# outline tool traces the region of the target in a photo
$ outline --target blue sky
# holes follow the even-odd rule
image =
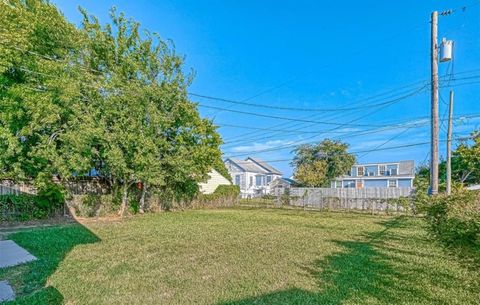
[[[480,1],[467,0],[459,1],[422,0],[388,1],[357,1],[349,0],[327,1],[133,1],[53,0],[68,19],[77,24],[81,21],[78,6],[84,7],[103,22],[108,22],[108,9],[113,6],[141,23],[142,27],[174,41],[178,53],[186,55],[186,68],[193,68],[197,74],[189,92],[261,105],[302,109],[307,111],[263,108],[192,97],[194,101],[206,106],[300,120],[290,121],[200,107],[202,116],[212,118],[218,125],[225,144],[222,148],[226,157],[246,158],[249,154],[270,161],[288,177],[293,173],[288,161],[292,156],[291,151],[296,144],[319,141],[326,137],[340,139],[349,143],[351,152],[358,152],[359,162],[391,161],[413,158],[418,164],[428,159],[429,145],[420,145],[397,149],[379,150],[386,148],[429,141],[429,126],[424,118],[430,114],[430,95],[428,89],[422,88],[429,79],[430,67],[430,13],[434,10],[456,9],[452,15],[439,17],[439,41],[443,36],[455,41],[454,62],[440,64],[440,75],[454,73],[453,79],[446,78],[440,91],[441,96],[446,103],[451,86],[455,91],[455,116],[480,114],[480,8]],[[459,136],[466,135],[475,128],[480,128],[480,118],[455,120],[454,133]],[[356,109],[328,112],[312,111],[320,109],[338,109],[349,107]],[[224,125],[281,130],[277,131],[254,130]],[[444,117],[446,105],[440,101],[440,116]],[[443,142],[440,155],[445,155]],[[445,138],[444,125],[440,137]]]

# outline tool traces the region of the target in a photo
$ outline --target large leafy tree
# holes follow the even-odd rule
[[[135,182],[143,182],[144,192],[148,188],[165,193],[169,191],[176,196],[192,195],[196,192],[197,182],[203,179],[216,161],[221,157],[219,147],[221,140],[211,121],[201,118],[195,105],[187,99],[187,89],[192,79],[182,72],[183,58],[175,53],[173,46],[164,42],[156,35],[145,32],[143,36],[139,32],[140,24],[111,10],[112,25],[101,26],[98,20],[84,12],[83,28],[89,38],[85,58],[81,61],[90,63],[89,70],[102,71],[97,81],[102,91],[100,97],[95,91],[93,99],[98,101],[91,116],[96,116],[95,121],[102,133],[98,141],[91,142],[96,152],[96,163],[100,172],[123,190],[121,214],[127,206],[128,190]]]
[[[295,168],[295,178],[301,183],[313,187],[328,187],[331,180],[346,173],[353,165],[356,159],[354,155],[348,153],[348,144],[334,140],[326,139],[317,144],[303,144],[297,147],[294,151],[295,155],[292,164]]]
[[[24,1],[13,0],[0,2],[0,139],[0,179],[32,180],[42,185],[50,182],[52,176],[58,174],[64,163],[65,140],[64,136],[71,128],[76,116],[75,109],[80,97],[77,65],[73,64],[82,38],[77,29],[65,20],[55,7],[47,2],[30,0]]]
[[[171,194],[170,199],[180,199],[193,196],[197,190],[197,182],[204,179],[211,168],[219,164],[221,156],[219,148],[221,140],[212,122],[200,117],[196,105],[188,100],[186,91],[193,77],[183,74],[183,58],[175,53],[173,45],[165,42],[156,35],[147,32],[141,33],[139,24],[112,9],[111,24],[101,25],[97,19],[83,11],[83,23],[80,30],[68,23],[53,5],[41,0],[14,1],[2,2],[1,20],[0,93],[0,178],[29,179],[48,181],[55,175],[62,181],[86,173],[93,167],[114,186],[122,191],[121,215],[128,207],[128,194],[135,182],[143,185],[143,200],[147,189],[154,193]]]

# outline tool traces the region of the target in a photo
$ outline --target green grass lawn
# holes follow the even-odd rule
[[[38,261],[0,271],[0,280],[7,279],[21,296],[13,304],[261,304],[478,304],[480,298],[479,269],[458,259],[429,238],[421,219],[354,214],[272,209],[243,209],[200,210],[146,215],[118,222],[89,222],[85,224],[41,229],[16,233],[9,237],[38,257]]]

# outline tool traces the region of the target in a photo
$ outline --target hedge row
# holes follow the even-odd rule
[[[16,195],[10,194],[12,195],[0,195],[0,221],[25,221],[35,219],[43,219],[51,216],[60,210],[62,207],[61,203],[51,201],[47,198],[41,196],[26,194]]]
[[[46,184],[40,189],[36,195],[23,193],[19,195],[9,194],[0,195],[0,221],[25,221],[35,219],[41,219],[53,216],[56,213],[62,210],[64,202],[64,190],[60,185],[54,184]]]
[[[448,245],[455,246],[455,245],[480,247],[480,192],[464,191],[449,196],[439,195],[431,198],[429,204],[426,205],[426,218],[432,231],[437,237]]]

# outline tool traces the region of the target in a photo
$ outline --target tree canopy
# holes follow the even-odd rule
[[[212,167],[221,168],[220,137],[211,121],[200,117],[196,105],[188,100],[187,91],[194,73],[184,74],[184,58],[176,54],[173,43],[162,40],[158,34],[142,31],[139,23],[111,9],[111,22],[104,25],[82,9],[83,21],[80,29],[69,23],[55,7],[47,1],[35,0],[3,2],[0,15],[0,87],[0,179],[47,181],[56,176],[62,181],[87,173],[92,169],[123,191],[122,214],[127,205],[129,187],[138,182],[153,192],[168,194],[179,200],[184,196],[193,196],[197,190],[197,182],[204,180]]]
[[[471,140],[462,140],[452,153],[452,182],[459,185],[480,184],[480,139],[478,131],[474,131],[472,134]],[[426,191],[428,189],[430,177],[429,165],[422,165],[417,168],[415,183],[416,188]],[[439,175],[440,187],[444,190],[446,181],[446,161],[442,160],[439,165]]]
[[[354,155],[348,153],[348,144],[334,140],[326,139],[317,144],[303,144],[297,147],[294,151],[295,155],[292,164],[295,168],[294,177],[302,184],[312,187],[328,187],[331,181],[337,177],[347,173],[355,163],[356,159]]]

